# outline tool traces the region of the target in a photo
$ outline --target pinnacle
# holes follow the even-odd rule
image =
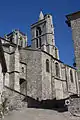
[[[41,11],[39,16],[39,20],[45,19],[44,18],[44,16],[42,11]]]

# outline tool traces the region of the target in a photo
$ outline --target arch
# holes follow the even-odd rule
[[[22,73],[24,73],[24,67],[22,67]]]
[[[46,72],[49,72],[49,61],[50,60],[46,59]]]
[[[41,37],[38,37],[41,35],[42,31],[41,32],[41,27],[37,27],[36,30],[36,37],[37,37],[36,41],[36,45],[37,49],[39,46],[41,49]],[[39,44],[38,46],[38,42],[39,40]]]
[[[27,84],[25,79],[21,78],[19,79],[20,91],[20,92],[25,95],[26,95],[26,84]]]
[[[41,35],[42,31],[41,32],[41,27],[37,27],[36,32],[36,36],[37,36]]]
[[[72,83],[73,81],[73,74],[71,69],[70,71],[70,79]]]
[[[56,61],[55,66],[56,72],[56,76],[59,77],[60,75],[59,65]]]

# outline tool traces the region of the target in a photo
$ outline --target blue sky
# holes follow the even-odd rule
[[[64,61],[63,62],[72,66],[73,62],[74,55],[73,46],[71,30],[66,24],[65,21],[66,20],[65,15],[69,14],[70,13],[75,12],[79,10],[80,10],[80,0],[13,0],[15,1],[9,0],[1,0],[0,3],[0,36],[2,36],[7,33],[11,32],[13,28],[14,29],[17,28],[21,30],[22,32],[27,33],[29,42],[31,39],[30,25],[34,23],[38,20],[38,15],[39,17],[40,10],[42,10],[44,14],[49,13],[51,13],[53,17],[53,19],[55,30],[55,37],[56,45],[59,49],[60,55],[60,60]]]

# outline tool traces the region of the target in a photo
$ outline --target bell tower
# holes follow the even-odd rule
[[[57,58],[59,58],[58,50],[55,46],[54,33],[54,28],[52,18],[53,17],[49,14],[43,15],[42,11],[41,11],[39,16],[39,20],[35,23],[31,25],[32,40],[32,46],[31,47],[36,49],[40,49],[46,52],[47,52],[55,57],[56,55],[55,54],[57,53]]]
[[[17,29],[14,30],[10,33],[6,35],[5,34],[5,39],[9,41],[9,42],[17,45],[24,48],[25,47],[27,46],[27,35],[26,35],[19,30]]]

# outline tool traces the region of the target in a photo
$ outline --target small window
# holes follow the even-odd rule
[[[71,69],[70,71],[70,79],[72,83],[73,81],[73,74]]]
[[[46,72],[49,72],[49,60],[47,58],[46,63]]]
[[[60,73],[59,72],[59,67],[58,63],[55,63],[56,72],[56,76],[59,77]]]
[[[38,36],[40,36],[42,32],[40,27],[37,27],[36,30],[36,37],[37,37],[36,42],[36,46],[38,49],[39,45],[41,49],[41,37]],[[38,46],[38,42],[39,40],[39,44]]]
[[[40,34],[41,35],[42,32],[40,27],[37,27],[36,32],[36,36],[37,38]]]
[[[39,27],[37,28],[39,32],[39,35],[41,35],[41,28]]]
[[[20,88],[20,92],[25,95],[26,95],[26,85],[27,83],[25,82],[27,81],[21,78],[19,81]]]
[[[19,82],[20,85],[26,81],[24,79],[20,79]]]
[[[24,67],[22,67],[22,73],[24,73]]]

